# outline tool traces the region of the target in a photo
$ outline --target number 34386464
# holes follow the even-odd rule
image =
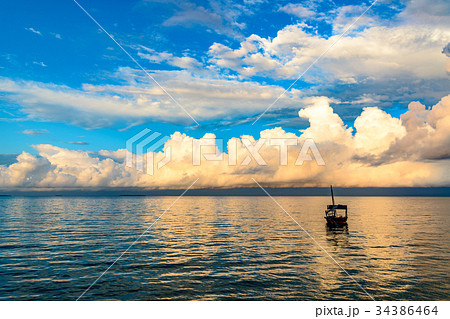
[[[426,315],[424,316],[433,315],[437,315],[438,311],[437,306],[387,306],[383,307],[381,306],[377,306],[376,315],[380,315],[395,316],[399,315],[401,316],[408,315],[412,316],[413,315]]]

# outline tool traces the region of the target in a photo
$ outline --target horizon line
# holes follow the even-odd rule
[[[94,197],[105,196],[129,197],[136,196],[177,196],[184,190],[180,189],[148,189],[124,187],[120,188],[76,188],[54,189],[0,190],[0,197],[25,197],[30,196],[34,197],[65,196],[73,197],[78,196],[90,196]],[[450,186],[431,187],[333,187],[337,196],[349,197],[352,196],[358,197],[362,196],[383,197],[398,197],[403,196],[408,197],[450,197]],[[233,188],[204,188],[190,189],[184,196],[262,196],[266,195],[258,188],[252,187],[235,187]],[[276,196],[330,196],[329,187],[266,187]]]

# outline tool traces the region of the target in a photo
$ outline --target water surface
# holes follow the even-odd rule
[[[84,300],[369,300],[368,296],[268,197],[183,197],[83,296]],[[150,225],[172,204],[176,197],[0,197],[0,300],[74,300]],[[275,197],[279,202],[343,268],[377,300],[450,300],[450,225],[449,216],[450,198],[400,197],[342,197],[340,203],[349,205],[349,224],[347,229],[334,231],[326,228],[322,213],[329,201],[329,197]]]

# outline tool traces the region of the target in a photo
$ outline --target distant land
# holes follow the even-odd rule
[[[185,189],[157,189],[147,190],[140,188],[109,188],[107,189],[69,189],[57,190],[53,189],[35,190],[0,190],[0,196],[4,197],[7,196],[179,196]],[[335,195],[340,196],[412,196],[435,197],[450,197],[450,187],[392,187],[348,188],[334,187]],[[268,196],[259,188],[251,187],[245,188],[215,189],[191,189],[183,196]],[[272,196],[330,196],[330,191],[328,187],[282,188],[275,188],[267,187],[266,189]]]

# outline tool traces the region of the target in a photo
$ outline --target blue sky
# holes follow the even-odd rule
[[[391,57],[363,52],[360,59],[357,51],[375,45],[382,42],[380,27],[389,35],[390,29],[398,37],[409,30],[419,30],[416,38],[403,39],[397,55],[420,48],[420,28],[436,24],[444,29],[448,26],[440,14],[449,8],[443,2],[437,1],[434,8],[420,8],[420,1],[413,5],[407,1],[378,1],[344,37],[350,47],[337,45],[299,81],[254,126],[250,123],[309,66],[314,57],[312,52],[304,62],[296,62],[299,57],[291,52],[310,52],[319,43],[317,50],[324,48],[364,11],[372,1],[199,1],[191,2],[169,1],[78,1],[95,19],[199,121],[199,127],[163,94],[151,95],[157,87],[117,45],[72,1],[18,1],[1,2],[0,7],[1,47],[0,52],[0,133],[5,137],[0,145],[0,154],[17,154],[23,151],[37,153],[30,145],[49,144],[65,148],[97,151],[123,148],[127,138],[147,127],[167,135],[177,131],[199,138],[208,132],[225,139],[246,134],[258,137],[261,130],[280,126],[288,132],[295,132],[308,126],[308,121],[299,118],[296,112],[304,106],[303,99],[313,96],[328,96],[335,111],[349,127],[365,106],[378,106],[396,118],[405,112],[409,103],[415,100],[431,106],[448,93],[448,76],[433,66],[420,68],[422,55],[406,57],[405,65],[397,63],[392,73],[372,74],[370,63],[377,62],[384,66]],[[87,101],[84,106],[65,105],[64,101],[80,95],[113,101],[111,112],[98,109]],[[141,114],[136,110],[144,104],[153,102],[170,104],[170,110],[153,113],[149,104]],[[352,72],[347,73],[338,67],[343,58],[338,53],[350,51]],[[439,56],[447,40],[443,37],[428,44]],[[138,107],[132,106],[135,115],[120,110],[122,104],[139,103]],[[251,53],[239,54],[240,47],[258,43]],[[288,44],[268,43],[278,38]],[[200,96],[201,91],[215,92],[208,96]],[[284,29],[287,34],[282,40],[280,35]],[[61,91],[68,95],[55,97]],[[360,38],[360,44],[350,41]],[[253,91],[259,100],[253,101]],[[267,97],[261,98],[264,92],[269,92]]]

